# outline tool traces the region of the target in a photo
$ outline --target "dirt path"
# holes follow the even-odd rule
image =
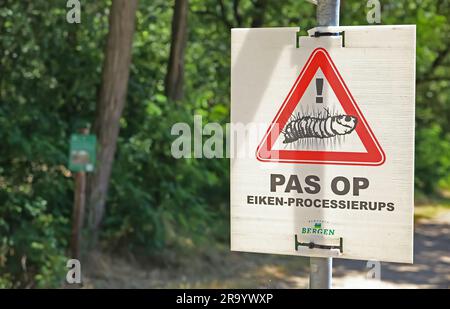
[[[202,253],[187,254],[183,253],[170,257],[164,257],[162,265],[149,260],[150,267],[143,267],[129,261],[102,255],[95,257],[84,286],[88,288],[308,288],[308,258],[229,252],[227,247],[204,250]],[[334,259],[333,282],[333,288],[450,288],[450,212],[446,212],[435,219],[423,221],[415,226],[415,245],[414,264],[381,263],[381,280],[367,279],[366,261]]]
[[[414,243],[414,264],[381,263],[381,280],[366,279],[367,270],[365,261],[341,260],[336,260],[335,265],[334,278],[335,276],[334,286],[338,288],[369,288],[373,287],[378,288],[450,288],[450,211],[432,220],[423,221],[416,225]]]

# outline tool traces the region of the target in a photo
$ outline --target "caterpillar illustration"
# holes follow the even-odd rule
[[[284,136],[283,144],[292,143],[304,138],[316,138],[323,139],[335,137],[341,135],[346,135],[351,133],[356,127],[357,123],[357,119],[355,116],[347,115],[335,115],[331,116],[328,110],[326,109],[327,114],[324,116],[318,115],[317,117],[309,116],[300,116],[300,114],[291,119],[282,132]]]

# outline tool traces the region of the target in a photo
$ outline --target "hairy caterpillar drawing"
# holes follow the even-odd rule
[[[307,116],[300,116],[300,114],[291,119],[282,132],[284,136],[283,144],[292,143],[304,138],[316,138],[323,139],[335,137],[341,135],[346,135],[351,133],[356,127],[357,123],[357,119],[355,116],[347,115],[337,115],[331,116],[328,110],[325,109],[327,113],[324,117],[319,115],[317,117]]]

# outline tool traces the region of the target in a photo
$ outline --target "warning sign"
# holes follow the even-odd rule
[[[270,126],[257,152],[257,158],[262,161],[302,163],[365,165],[379,165],[384,162],[385,157],[382,149],[346,85],[325,49],[317,48],[311,55]],[[324,100],[323,94],[324,80],[330,87],[329,96]],[[314,100],[310,100],[314,94],[310,87],[315,79],[317,95]],[[278,141],[278,147],[274,146]],[[364,149],[359,151],[358,147]]]
[[[231,111],[231,250],[240,251],[307,256],[331,257],[398,262],[413,262],[413,216],[415,68],[415,26],[369,26],[316,28],[309,31],[309,36],[297,36],[299,28],[232,29]],[[341,35],[316,37],[311,35],[318,31],[341,33]]]

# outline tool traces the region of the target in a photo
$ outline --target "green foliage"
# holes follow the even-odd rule
[[[206,240],[210,235],[220,205],[226,202],[228,191],[227,187],[228,175],[226,171],[227,160],[174,159],[171,155],[171,142],[173,138],[168,130],[174,123],[181,122],[192,123],[192,112],[185,108],[173,109],[163,96],[159,95],[153,100],[148,101],[146,110],[149,117],[147,121],[141,125],[140,130],[128,138],[126,142],[121,138],[122,147],[118,151],[114,169],[109,204],[109,214],[104,223],[106,238],[122,247],[152,249],[172,245],[177,246],[194,241]]]
[[[450,133],[443,134],[442,129],[438,124],[434,124],[431,128],[425,128],[417,131],[416,141],[421,141],[417,143],[416,153],[418,158],[416,162],[416,166],[415,170],[418,177],[416,177],[416,188],[425,192],[433,192],[438,185],[445,188],[449,188],[450,182]],[[422,175],[427,175],[427,178],[419,177]]]
[[[91,117],[95,107],[95,97],[101,68],[102,46],[106,16],[103,5],[98,7],[89,22],[78,28],[65,22],[66,8],[58,1],[2,1],[0,12],[0,121],[0,138],[2,142],[0,149],[0,285],[14,287],[42,287],[59,286],[65,277],[66,252],[70,233],[70,222],[73,196],[72,183],[66,168],[68,149],[68,139],[73,125],[78,117]],[[100,29],[92,33],[92,27]]]
[[[173,1],[157,0],[141,0],[138,14],[127,102],[123,117],[101,237],[103,246],[112,250],[121,248],[148,254],[165,247],[193,246],[204,241],[228,241],[229,166],[227,159],[173,159],[170,153],[172,124],[179,122],[192,123],[194,114],[202,115],[204,122],[216,122],[224,126],[229,120],[230,27],[247,27],[260,23],[264,26],[301,26],[303,36],[315,23],[315,7],[304,0],[267,1],[266,13],[261,17],[262,8],[254,5],[265,1],[190,0],[189,31],[185,69],[185,101],[169,102],[164,95],[164,81],[169,53]],[[93,120],[100,80],[106,34],[108,30],[108,8],[110,1],[83,1],[81,24],[68,24],[65,18],[66,10],[64,1],[26,1],[0,0],[0,139],[2,143],[0,150],[0,287],[59,287],[63,280],[68,246],[73,196],[73,180],[66,168],[69,136],[79,119]],[[382,24],[417,24],[417,76],[416,187],[428,194],[450,185],[450,136],[449,1],[393,1],[382,1]],[[366,25],[366,1],[342,1],[341,25]],[[239,3],[238,11],[233,8],[233,3]]]

